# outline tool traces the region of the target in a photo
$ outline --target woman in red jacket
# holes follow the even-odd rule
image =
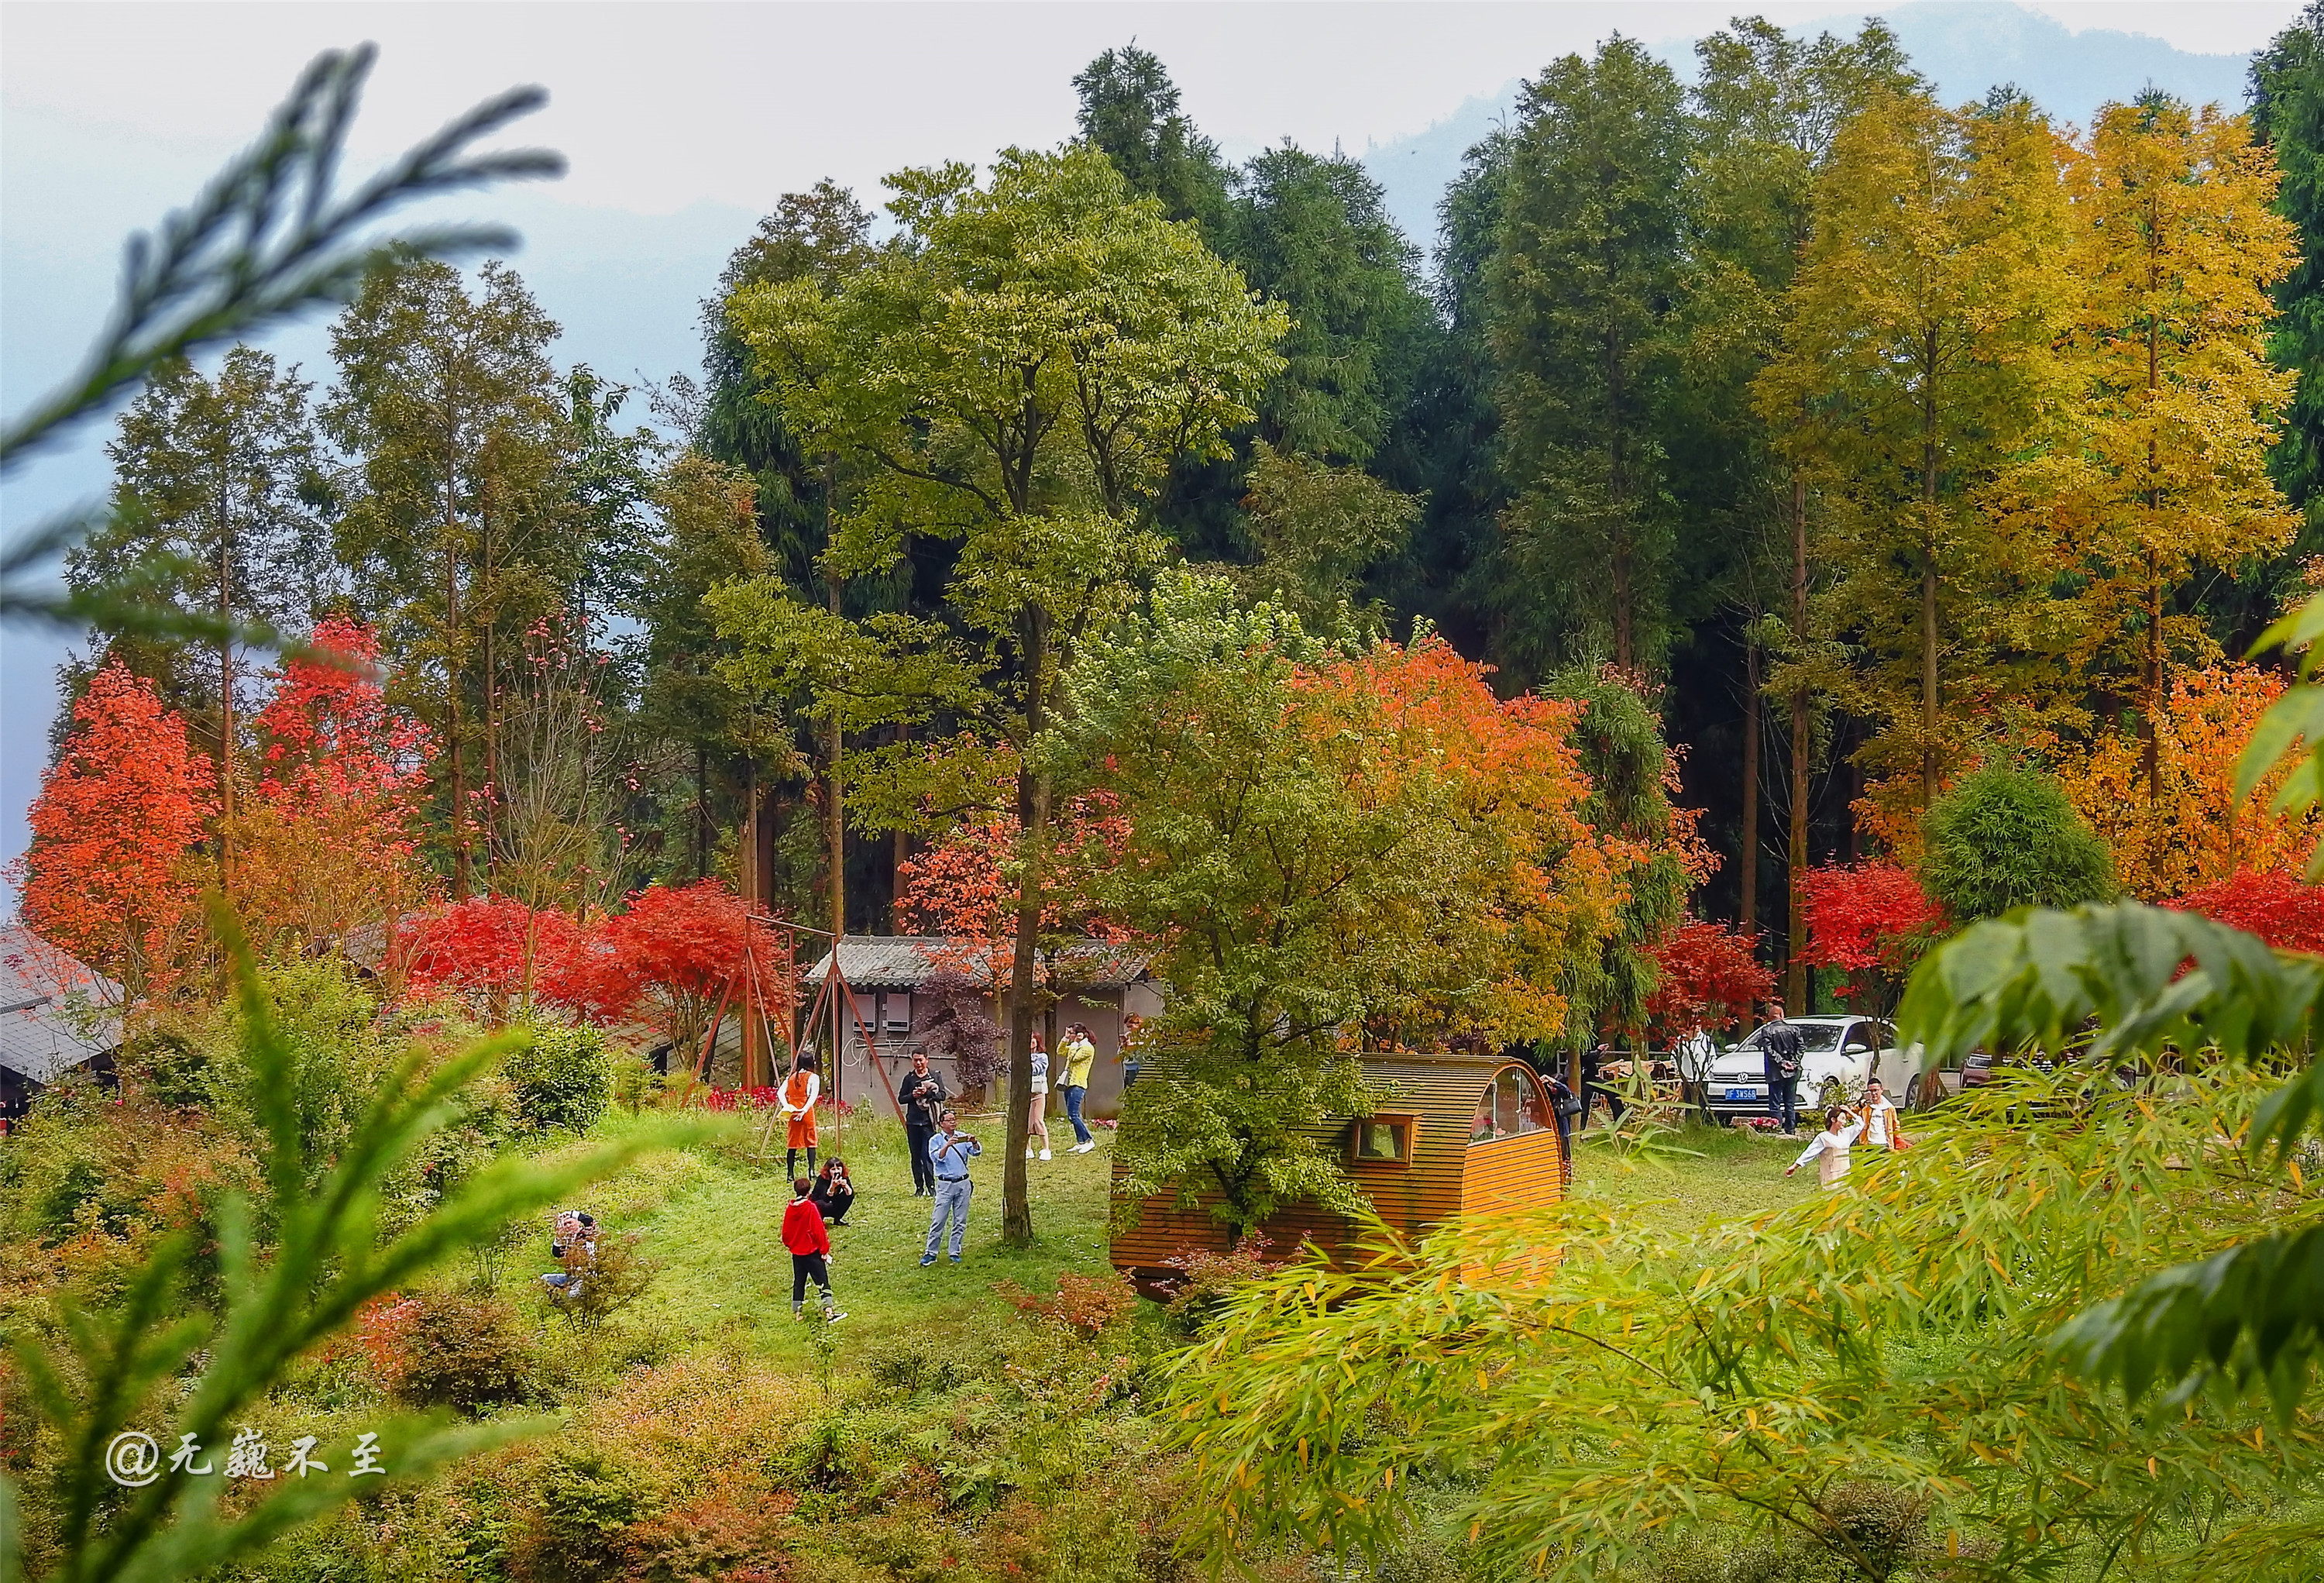
[[[825,1316],[830,1321],[847,1317],[835,1307],[827,1269],[832,1245],[820,1211],[811,1200],[812,1179],[802,1176],[794,1180],[794,1199],[786,1209],[780,1230],[781,1240],[793,1257],[793,1317],[802,1317],[805,1291],[810,1280],[819,1288]]]

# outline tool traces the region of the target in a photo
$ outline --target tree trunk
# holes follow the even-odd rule
[[[1937,754],[1937,724],[1939,710],[1938,646],[1938,575],[1936,568],[1938,480],[1935,371],[1937,361],[1933,333],[1924,351],[1923,505],[1923,560],[1921,599],[1922,655],[1921,701],[1923,810],[1934,802],[1941,779]]]
[[[909,856],[909,837],[900,828],[891,834],[890,899],[889,925],[892,935],[901,936],[908,932],[905,925],[902,887],[904,882],[902,871]],[[897,741],[900,743],[912,740],[909,725],[899,724],[896,728]]]
[[[1810,1006],[1805,955],[1807,941],[1803,881],[1809,866],[1809,787],[1812,752],[1812,701],[1806,688],[1794,688],[1790,697],[1786,924],[1786,1005]],[[1792,520],[1793,554],[1791,614],[1794,643],[1803,653],[1808,640],[1808,552],[1804,478],[1795,471],[1793,481]]]
[[[1741,769],[1742,806],[1738,863],[1739,902],[1738,928],[1747,939],[1756,940],[1760,764],[1760,720],[1761,711],[1759,659],[1757,643],[1748,630],[1745,638],[1746,689]]]
[[[835,712],[824,728],[822,744],[825,767],[824,819],[828,875],[827,899],[829,913],[828,925],[836,940],[846,933],[844,810],[842,804],[841,761],[844,745],[841,724]],[[835,616],[841,612],[840,582],[835,578],[826,578],[828,608]]]
[[[739,888],[746,918],[761,912],[762,883],[757,834],[760,819],[760,792],[754,756],[750,762],[742,836],[738,854]],[[743,1036],[742,1082],[745,1088],[770,1082],[772,1077],[764,1069],[763,1008],[752,1004],[753,985],[747,977],[742,987],[740,1012]],[[826,1075],[826,1083],[835,1079],[837,1059],[835,1052],[834,1073]]]
[[[1028,1245],[1033,1236],[1024,1153],[1029,1129],[1027,1099],[1031,1081],[1030,1041],[1038,997],[1035,979],[1044,886],[1048,798],[1047,782],[1029,762],[1045,725],[1045,673],[1048,658],[1046,613],[1030,607],[1020,616],[1026,682],[1026,730],[1017,788],[1017,810],[1025,847],[1015,930],[1009,995],[1010,1075],[1003,1167],[1003,1241],[1013,1246]]]
[[[234,818],[235,717],[233,694],[234,676],[231,587],[232,536],[229,509],[222,486],[219,500],[219,581],[217,617],[220,627],[218,654],[221,698],[218,766],[219,806],[219,864],[221,889],[230,892],[232,878],[232,829]]]
[[[470,894],[470,868],[467,829],[466,792],[462,746],[461,675],[459,662],[457,551],[454,535],[456,523],[450,507],[451,497],[447,488],[444,578],[446,610],[444,625],[447,718],[447,737],[449,799],[454,863],[453,899],[465,899]]]
[[[707,744],[698,741],[696,745],[696,773],[697,792],[696,804],[695,838],[696,880],[707,878],[708,845],[711,838],[709,802],[707,785]]]

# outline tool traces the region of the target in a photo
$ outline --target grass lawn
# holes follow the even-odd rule
[[[1006,1249],[1000,1239],[1002,1116],[973,1116],[963,1125],[988,1145],[973,1170],[975,1190],[963,1264],[920,1267],[931,1203],[912,1194],[902,1128],[888,1118],[855,1123],[835,1141],[858,1183],[858,1202],[846,1225],[833,1229],[832,1279],[845,1320],[844,1350],[859,1357],[875,1356],[935,1328],[1001,1338],[1014,1316],[999,1284],[1047,1293],[1065,1272],[1101,1273],[1108,1269],[1105,1224],[1111,1133],[1100,1128],[1096,1152],[1028,1162],[1036,1240],[1028,1249]],[[788,1195],[779,1146],[757,1154],[758,1118],[742,1117],[719,1142],[647,1155],[583,1198],[609,1233],[639,1232],[643,1252],[660,1267],[653,1285],[623,1322],[684,1344],[714,1339],[781,1361],[805,1363],[811,1348],[789,1315],[790,1262],[777,1232]],[[1650,1150],[1617,1151],[1596,1127],[1576,1149],[1575,1190],[1606,1198],[1672,1233],[1779,1208],[1817,1191],[1813,1174],[1782,1175],[1799,1146],[1729,1129],[1689,1125]],[[545,1231],[523,1244],[501,1283],[507,1294],[537,1303],[536,1277],[548,1268]],[[618,1136],[643,1124],[617,1112],[600,1125],[597,1137]]]
[[[1601,1125],[1584,1134],[1575,1149],[1574,1190],[1608,1199],[1660,1228],[1674,1233],[1724,1219],[1745,1218],[1794,1203],[1820,1190],[1813,1169],[1787,1179],[1783,1173],[1804,1145],[1804,1140],[1784,1141],[1744,1129],[1690,1125],[1660,1139],[1657,1147],[1623,1151],[1609,1144],[1602,1126],[1603,1109],[1597,1114]]]
[[[846,1224],[832,1229],[831,1276],[839,1305],[849,1316],[842,1328],[844,1352],[873,1356],[935,1326],[958,1334],[965,1325],[998,1338],[1014,1315],[997,1284],[1047,1292],[1065,1272],[1103,1273],[1108,1267],[1104,1224],[1111,1133],[1100,1129],[1096,1152],[1028,1162],[1036,1241],[1028,1249],[1005,1249],[1000,1241],[1004,1117],[990,1115],[967,1117],[962,1126],[986,1144],[972,1171],[974,1190],[963,1264],[918,1265],[930,1219],[931,1200],[913,1196],[902,1127],[890,1118],[853,1124],[829,1144],[847,1161],[859,1194]],[[744,1116],[718,1143],[647,1155],[586,1195],[584,1201],[609,1233],[639,1232],[644,1254],[661,1266],[652,1287],[622,1321],[678,1340],[715,1337],[779,1359],[805,1362],[811,1353],[802,1328],[790,1320],[790,1257],[778,1238],[780,1217],[790,1198],[779,1145],[757,1159],[758,1118]],[[548,1264],[545,1233],[525,1244],[503,1284],[512,1292],[530,1287]],[[617,1136],[640,1124],[618,1113],[601,1124],[595,1137]]]

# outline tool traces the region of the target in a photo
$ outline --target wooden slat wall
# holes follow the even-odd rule
[[[1366,1076],[1390,1091],[1380,1111],[1416,1113],[1419,1123],[1410,1165],[1360,1162],[1349,1171],[1389,1225],[1416,1238],[1457,1214],[1553,1201],[1561,1195],[1563,1176],[1556,1134],[1550,1130],[1472,1146],[1467,1142],[1479,1102],[1500,1070],[1511,1064],[1539,1089],[1530,1069],[1482,1057],[1381,1054],[1364,1057]],[[1139,1225],[1116,1234],[1111,1261],[1124,1271],[1159,1272],[1168,1258],[1190,1248],[1224,1251],[1231,1245],[1226,1227],[1211,1214],[1222,1195],[1200,1194],[1194,1208],[1181,1208],[1161,1197],[1141,1204]],[[1310,1240],[1336,1258],[1352,1241],[1351,1223],[1310,1201],[1281,1209],[1259,1227],[1277,1258]],[[1336,1149],[1344,1140],[1347,1122],[1335,1117],[1314,1134]]]

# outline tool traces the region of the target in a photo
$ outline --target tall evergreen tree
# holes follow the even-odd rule
[[[1181,95],[1159,58],[1132,43],[1103,51],[1073,79],[1079,99],[1078,122],[1082,136],[1107,155],[1133,193],[1157,199],[1168,218],[1194,220],[1215,244],[1227,203],[1229,170],[1212,141],[1203,136],[1181,109]]]
[[[323,413],[331,434],[355,458],[348,509],[338,526],[339,554],[354,571],[360,602],[383,618],[400,662],[396,681],[444,744],[447,843],[456,895],[470,890],[481,829],[488,829],[498,748],[497,685],[512,633],[564,605],[587,575],[587,549],[557,493],[565,416],[548,347],[558,331],[512,271],[495,262],[481,267],[473,295],[459,271],[437,262],[405,258],[372,272],[331,332],[341,379]]]
[[[1281,350],[1287,363],[1261,402],[1259,430],[1270,443],[1326,460],[1366,462],[1386,444],[1409,395],[1432,313],[1417,278],[1418,255],[1388,218],[1380,186],[1354,160],[1317,156],[1287,143],[1253,157],[1238,174],[1221,251],[1240,267],[1252,287],[1288,308],[1295,324]]]
[[[1751,384],[1781,344],[1783,301],[1812,228],[1815,184],[1840,130],[1877,91],[1908,92],[1919,86],[1892,33],[1874,21],[1854,36],[1797,37],[1752,17],[1697,42],[1698,78],[1690,94],[1689,280],[1680,329],[1686,348],[1674,388],[1668,457],[1672,488],[1689,532],[1676,547],[1674,606],[1683,622],[1734,628],[1740,660],[1736,832],[1738,919],[1748,933],[1757,923],[1763,778],[1785,823],[1788,997],[1804,1005],[1803,880],[1810,862],[1811,772],[1818,754],[1818,702],[1809,680],[1816,637],[1811,618],[1810,496],[1804,474],[1775,453],[1766,421],[1751,403]],[[1771,670],[1776,676],[1782,776],[1762,777],[1764,698]]]
[[[182,639],[101,633],[115,657],[129,661],[207,718],[214,739],[223,826],[235,815],[238,626],[256,622],[294,633],[310,622],[335,582],[322,505],[327,497],[309,401],[310,386],[265,352],[239,345],[228,352],[213,379],[181,360],[164,364],[121,417],[107,451],[115,473],[115,508],[108,524],[68,556],[67,580],[77,591],[143,585],[152,599],[211,625],[215,645],[199,659]]]
[[[1626,668],[1657,669],[1666,650],[1674,514],[1667,491],[1664,430],[1672,375],[1668,330],[1679,291],[1687,135],[1682,88],[1670,69],[1633,42],[1616,36],[1591,60],[1569,55],[1526,86],[1502,201],[1498,252],[1488,274],[1504,463],[1517,500],[1507,516],[1510,645],[1534,662],[1596,649]]]
[[[2299,381],[2285,419],[2285,435],[2270,453],[2270,467],[2289,501],[2307,519],[2301,549],[2312,555],[2324,544],[2324,0],[2311,0],[2300,17],[2253,59],[2252,114],[2256,134],[2272,149],[2281,177],[2275,211],[2299,227],[2299,256],[2292,269],[2274,287],[2279,316],[2270,340],[2270,356]]]

